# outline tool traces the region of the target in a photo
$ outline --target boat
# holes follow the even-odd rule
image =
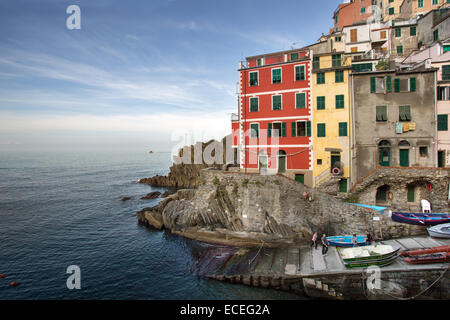
[[[406,263],[413,264],[418,264],[439,263],[445,263],[450,262],[450,253],[446,252],[440,252],[438,253],[429,254],[414,256],[408,257],[404,259]]]
[[[442,224],[450,222],[450,214],[444,213],[416,213],[396,212],[392,212],[391,217],[392,220],[398,222],[417,225],[435,225]]]
[[[381,267],[393,263],[398,256],[399,249],[401,248],[395,249],[391,246],[387,245],[371,245],[369,246],[341,249],[340,253],[344,263],[345,267],[349,268],[353,268],[375,266]]]
[[[430,248],[419,249],[411,250],[404,250],[400,251],[400,255],[405,257],[412,256],[420,255],[437,253],[444,252],[450,252],[450,245],[445,245],[443,246],[438,246]]]
[[[353,245],[351,241],[353,237],[353,236],[349,235],[347,236],[331,236],[327,237],[327,239],[330,245],[338,247],[353,247]],[[357,235],[357,239],[358,243],[357,246],[364,246],[369,244],[371,243],[367,243],[366,238],[366,236],[362,235]]]
[[[431,237],[444,238],[450,238],[450,223],[445,223],[447,224],[441,224],[428,228],[428,232]]]
[[[146,152],[148,153],[146,154],[149,154],[154,153],[152,152],[154,151],[150,150]]]

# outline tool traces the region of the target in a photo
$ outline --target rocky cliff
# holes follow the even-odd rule
[[[168,176],[157,175],[153,177],[141,179],[139,182],[153,186],[163,187],[186,188],[194,188],[199,185],[200,171],[206,168],[221,168],[226,164],[230,165],[235,163],[237,158],[231,147],[231,135],[223,138],[221,142],[215,140],[211,140],[205,143],[199,142],[194,145],[189,146],[179,149],[178,154],[174,159],[174,163],[170,168]],[[204,154],[214,157],[215,163],[208,163],[205,159]]]
[[[164,199],[155,207],[142,210],[138,215],[140,221],[158,228],[164,228],[187,237],[213,243],[240,245],[252,245],[264,243],[275,246],[280,244],[304,242],[308,242],[315,231],[332,235],[362,233],[368,230],[378,239],[386,239],[427,233],[425,228],[392,222],[386,214],[380,214],[372,210],[347,204],[330,196],[308,188],[283,176],[264,176],[253,174],[234,173],[210,168],[201,171],[196,189],[180,190],[176,193]]]

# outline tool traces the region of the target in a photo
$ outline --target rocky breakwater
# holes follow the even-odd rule
[[[221,168],[227,164],[235,163],[237,158],[235,151],[231,147],[231,135],[223,138],[221,142],[215,140],[211,140],[205,143],[199,142],[194,145],[184,147],[178,150],[178,155],[174,157],[174,163],[170,168],[170,173],[166,176],[157,175],[153,177],[141,179],[139,182],[153,186],[161,187],[184,188],[195,188],[199,185],[200,171],[206,168]]]
[[[394,222],[387,216],[368,209],[347,204],[326,194],[310,189],[299,183],[280,175],[266,176],[230,172],[208,168],[201,171],[196,189],[183,189],[161,201],[156,207],[144,209],[138,213],[139,221],[160,229],[164,228],[174,233],[190,238],[211,243],[248,246],[262,245],[273,246],[308,242],[315,231],[329,235],[361,233],[368,229],[377,239],[386,239],[425,234],[427,230],[420,226],[407,225]]]

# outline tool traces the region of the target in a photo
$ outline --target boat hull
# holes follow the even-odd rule
[[[406,263],[413,264],[420,264],[441,263],[445,263],[450,262],[450,254],[446,252],[444,253],[439,253],[429,254],[418,256],[414,256],[408,257],[404,259]]]
[[[450,222],[449,224],[445,224],[439,225],[429,228],[428,227],[428,232],[431,237],[442,238],[450,238]]]
[[[345,267],[348,268],[362,268],[372,266],[376,266],[381,267],[386,266],[392,263],[397,259],[398,255],[397,254],[395,255],[385,259],[374,260],[358,261],[353,262],[349,263],[344,263]]]
[[[344,263],[350,263],[369,262],[380,261],[382,260],[389,259],[395,256],[396,257],[397,256],[400,249],[396,249],[396,250],[386,254],[369,256],[367,257],[345,258],[343,259]]]
[[[339,247],[353,247],[353,245],[351,241],[352,237],[353,236],[330,236],[332,237],[327,237],[327,239],[329,243],[329,245]],[[357,246],[364,246],[369,244],[371,244],[366,241],[366,237],[358,234],[357,238],[358,242]]]
[[[432,226],[440,224],[449,223],[450,221],[450,214],[440,213],[414,213],[396,212],[392,212],[391,219],[396,222],[417,225],[424,225],[422,226],[430,225]]]
[[[450,252],[450,245],[445,245],[447,246],[439,246],[425,249],[409,250],[404,250],[400,252],[401,255],[405,257],[412,256],[430,254],[442,252]]]

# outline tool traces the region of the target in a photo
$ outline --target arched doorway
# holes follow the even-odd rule
[[[280,150],[278,153],[278,173],[285,173],[286,171],[286,153],[284,150]]]
[[[404,140],[403,140],[399,142],[399,148],[400,166],[403,167],[409,167],[409,151],[410,145],[408,141]]]
[[[388,200],[389,190],[390,192],[390,188],[388,185],[384,185],[377,188],[376,197],[376,203],[386,203]]]
[[[378,145],[379,153],[379,164],[382,166],[390,166],[391,152],[390,153],[391,147],[391,146],[390,142],[386,140],[382,140]]]

